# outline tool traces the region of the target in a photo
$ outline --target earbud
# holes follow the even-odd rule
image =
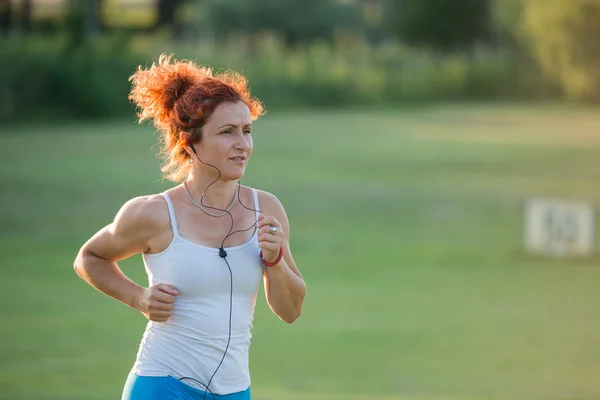
[[[219,254],[221,258],[225,258],[227,256],[227,252],[221,247],[219,250]]]
[[[190,146],[192,149],[195,155],[196,154],[197,155],[195,148],[193,144],[190,144]]]

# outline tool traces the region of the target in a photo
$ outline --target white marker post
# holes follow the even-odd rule
[[[548,199],[531,199],[526,203],[524,224],[525,232],[525,248],[529,253],[555,257],[587,257],[593,254],[594,247],[594,212],[592,207],[588,204],[580,202],[564,201]]]

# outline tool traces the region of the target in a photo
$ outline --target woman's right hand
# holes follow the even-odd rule
[[[165,322],[170,318],[175,300],[175,296],[177,296],[179,292],[172,286],[168,284],[158,284],[149,288],[145,289],[138,300],[138,305],[137,309],[147,318],[152,321],[159,322]]]

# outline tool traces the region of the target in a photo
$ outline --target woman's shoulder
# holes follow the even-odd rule
[[[277,197],[274,194],[264,190],[258,189],[253,189],[256,191],[260,201],[265,201],[271,203],[278,203],[279,201]]]
[[[169,224],[169,214],[165,199],[162,194],[152,194],[135,197],[127,201],[121,208],[117,216],[116,220],[129,225],[152,227],[161,227]]]
[[[279,212],[284,212],[283,206],[279,199],[274,194],[264,190],[258,189],[254,189],[257,193],[260,206],[261,209],[270,213]]]

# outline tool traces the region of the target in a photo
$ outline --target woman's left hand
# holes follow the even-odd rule
[[[276,218],[271,216],[267,217],[261,213],[258,217],[258,221],[257,225],[258,231],[258,242],[263,254],[263,259],[267,262],[274,262],[279,256],[279,254],[283,241],[284,234],[282,230],[282,225]]]

